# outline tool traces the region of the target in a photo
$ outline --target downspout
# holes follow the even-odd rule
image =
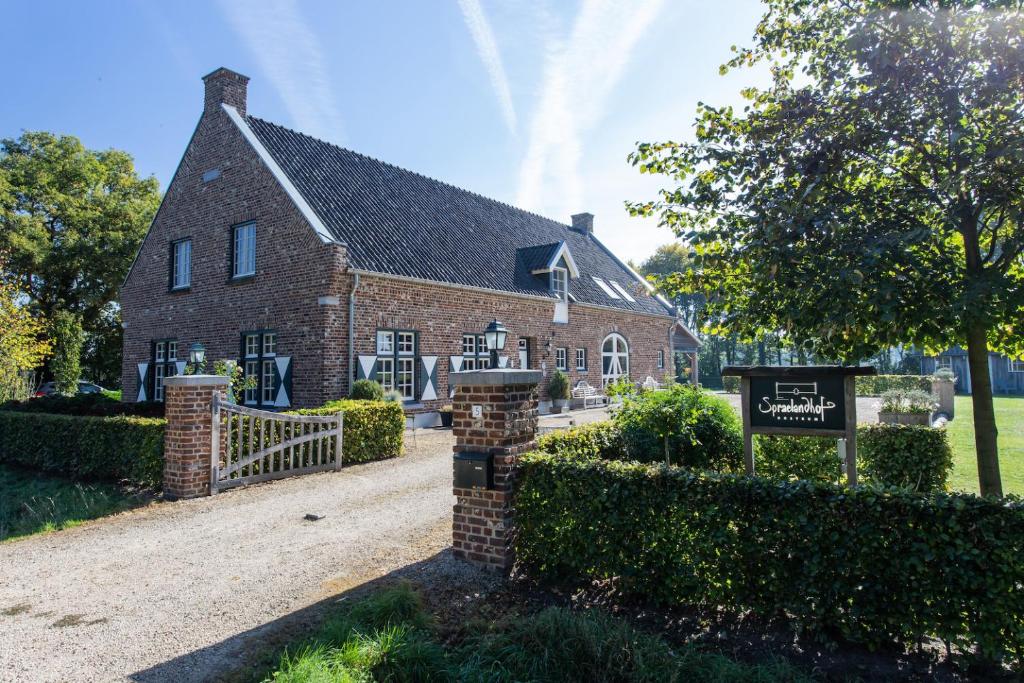
[[[349,295],[348,330],[349,379],[349,393],[351,393],[355,378],[356,369],[355,364],[356,363],[354,345],[356,294],[360,281],[360,275],[357,271],[354,275],[353,285]]]

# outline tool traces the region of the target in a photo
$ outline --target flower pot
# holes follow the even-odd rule
[[[931,426],[931,413],[903,413],[887,412],[879,411],[879,422],[887,424],[915,425],[924,426]]]
[[[443,428],[451,428],[453,423],[453,413],[450,411],[439,411],[441,426]]]
[[[564,413],[568,412],[569,408],[569,399],[553,399],[553,413]]]

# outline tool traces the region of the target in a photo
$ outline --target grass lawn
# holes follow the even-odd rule
[[[130,489],[113,484],[77,482],[31,470],[0,463],[0,542],[37,533],[72,527],[86,521],[145,504],[153,498],[149,490]]]
[[[1001,475],[1004,493],[1024,495],[1024,397],[996,397],[994,401],[997,427],[999,431],[998,443]],[[955,401],[955,419],[950,422],[947,428],[954,455],[954,468],[950,478],[950,487],[955,489],[978,493],[978,479],[976,455],[974,443],[973,410],[970,396],[956,396]]]

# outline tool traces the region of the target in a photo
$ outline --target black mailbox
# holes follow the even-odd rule
[[[459,488],[490,490],[494,488],[493,479],[493,456],[487,453],[469,452],[461,452],[454,455],[454,487]]]

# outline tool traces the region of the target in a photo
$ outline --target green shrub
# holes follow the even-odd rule
[[[50,367],[54,377],[57,393],[69,396],[77,394],[80,375],[80,358],[84,338],[81,319],[77,314],[64,310],[55,312],[52,321],[53,354],[50,363]]]
[[[867,487],[855,489],[803,481],[774,483],[767,479],[698,473],[682,469],[531,453],[522,458],[516,506],[518,528],[517,555],[522,567],[536,578],[571,582],[610,581],[625,595],[662,605],[694,605],[714,610],[751,611],[767,616],[790,615],[796,626],[876,647],[892,644],[915,645],[922,637],[935,637],[965,650],[973,648],[984,657],[1024,665],[1024,504],[1019,499],[987,500],[969,495],[921,494]]]
[[[126,479],[143,485],[158,486],[162,484],[165,421],[161,419],[124,416],[108,417],[81,417],[40,413],[0,411],[0,461],[18,464],[81,479],[118,481]]]
[[[357,400],[339,400],[327,404],[319,408],[291,411],[295,414],[310,415],[333,415],[339,412],[344,413],[343,441],[343,464],[354,464],[395,457],[401,455],[405,425],[405,418],[401,403],[392,402]]]
[[[537,438],[537,447],[541,451],[566,457],[599,458],[608,459],[622,459],[627,458],[621,432],[612,421],[602,421],[582,425],[565,430],[552,431]]]
[[[918,390],[930,392],[932,377],[923,375],[876,375],[872,376],[857,376],[855,380],[857,396],[879,396],[890,390],[896,389],[901,390]]]
[[[627,399],[613,417],[613,421],[620,430],[628,459],[644,462],[666,461],[666,456],[672,464],[694,468],[727,471],[742,469],[742,427],[738,416],[727,401],[692,386],[675,385],[665,390],[641,393]]]
[[[945,429],[935,429],[930,427],[892,424],[873,424],[859,426],[857,447],[859,467],[864,477],[876,483],[924,492],[943,491],[953,467],[953,454]]]
[[[918,390],[891,389],[882,394],[880,411],[904,414],[930,414],[937,406],[930,393]]]
[[[375,381],[367,379],[362,379],[354,381],[350,394],[350,399],[355,400],[380,401],[384,399],[384,390],[381,384]]]
[[[741,378],[737,376],[723,376],[722,379],[723,390],[728,393],[739,393],[741,386]]]
[[[109,396],[105,394],[78,394],[70,396],[55,395],[33,398],[22,401],[12,401],[0,404],[0,410],[37,413],[46,413],[79,416],[98,416],[102,417],[119,416],[164,417],[164,403],[155,401],[130,403],[123,403]]]
[[[570,395],[569,379],[565,372],[556,369],[549,380],[548,389],[549,397],[553,400],[561,400],[568,399]]]
[[[836,439],[831,437],[756,435],[754,439],[755,449],[755,473],[759,476],[774,480],[783,480],[794,478],[826,483],[838,483],[842,475],[841,462],[839,458]]]

